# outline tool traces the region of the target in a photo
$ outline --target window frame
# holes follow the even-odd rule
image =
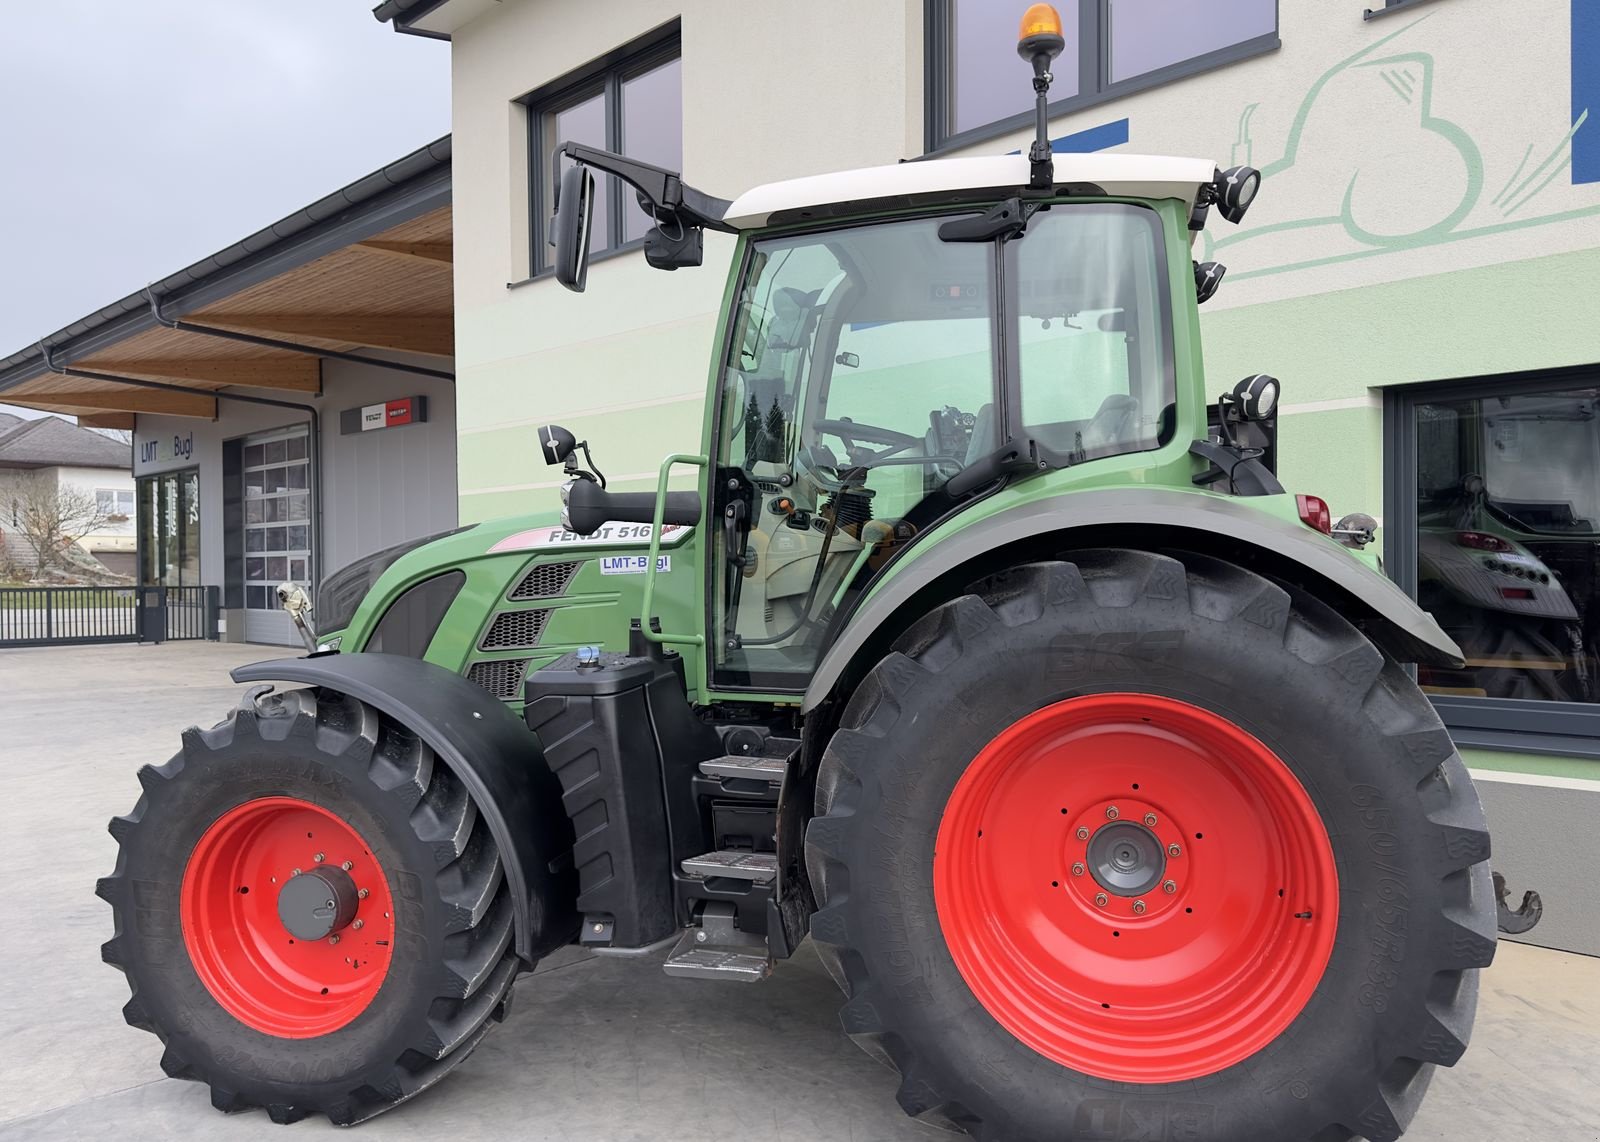
[[[548,242],[549,209],[554,188],[548,185],[550,151],[563,140],[548,137],[548,122],[558,113],[597,95],[602,96],[606,138],[601,147],[622,154],[623,116],[622,87],[632,79],[682,57],[680,22],[675,19],[518,99],[527,118],[529,230],[528,282],[553,276],[553,254]],[[625,209],[631,207],[632,189],[616,177],[596,176],[608,183],[607,248],[591,253],[590,263],[630,253],[643,247],[643,237],[623,242]]]
[[[1414,600],[1418,590],[1416,406],[1422,403],[1480,399],[1507,394],[1530,395],[1600,385],[1600,364],[1404,385],[1383,390],[1383,504],[1384,568],[1389,577]],[[1427,695],[1456,743],[1460,747],[1538,755],[1600,760],[1600,704],[1455,695]]]
[[[1079,61],[1079,92],[1048,104],[1048,115],[1051,119],[1277,50],[1281,45],[1281,0],[1275,4],[1275,31],[1117,82],[1110,81],[1109,16],[1111,0],[1079,0],[1077,30],[1067,35],[1069,45],[1077,44]],[[1031,108],[994,122],[956,132],[950,130],[951,56],[951,0],[924,0],[924,153],[929,155],[953,150],[1032,126],[1034,113]],[[1029,91],[1030,74],[1019,60],[1016,75],[1019,93]]]

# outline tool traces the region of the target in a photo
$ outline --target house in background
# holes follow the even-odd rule
[[[135,570],[135,509],[131,445],[54,416],[26,420],[0,412],[0,561],[30,571],[38,557],[20,529],[23,487],[39,480],[58,488],[75,488],[94,498],[99,512],[108,516],[107,522],[79,543],[114,573],[132,576]]]

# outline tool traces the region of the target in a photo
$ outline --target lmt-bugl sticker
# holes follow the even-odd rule
[[[601,571],[602,575],[625,574],[642,574],[648,569],[649,558],[646,554],[635,556],[607,556],[601,558]],[[669,572],[671,568],[671,555],[658,555],[655,569],[659,573]]]

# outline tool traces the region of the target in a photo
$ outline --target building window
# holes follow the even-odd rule
[[[310,519],[311,503],[308,434],[304,425],[291,429],[245,438],[242,459],[244,522],[244,604],[247,610],[274,610],[280,608],[275,588],[286,581],[310,589]]]
[[[677,27],[676,23],[532,94],[524,100],[528,109],[531,195],[531,265],[534,276],[549,271],[553,252],[547,242],[553,198],[551,155],[562,142],[577,142],[627,155],[673,171],[681,170],[683,140],[680,48]],[[654,222],[639,206],[633,189],[608,175],[598,173],[591,247],[594,256],[638,247]]]
[[[95,489],[97,510],[101,515],[114,519],[131,517],[134,513],[134,492],[130,489]]]
[[[1600,370],[1549,376],[1504,378],[1389,395],[1386,539],[1392,574],[1463,648],[1464,668],[1419,667],[1418,678],[1462,744],[1600,757]]]
[[[1278,48],[1278,0],[1057,0],[1069,47],[1053,64],[1051,115],[1058,115]],[[928,151],[965,144],[1030,124],[1033,105],[1031,73],[1016,53],[1016,21],[987,0],[927,0],[926,143]]]

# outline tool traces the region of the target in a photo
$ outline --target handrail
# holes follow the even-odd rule
[[[646,639],[657,644],[676,643],[703,647],[705,640],[702,633],[684,635],[656,632],[651,624],[657,563],[659,558],[667,491],[671,469],[677,464],[681,463],[703,468],[709,465],[709,458],[703,455],[676,453],[666,457],[660,464],[641,608],[641,632]]]

